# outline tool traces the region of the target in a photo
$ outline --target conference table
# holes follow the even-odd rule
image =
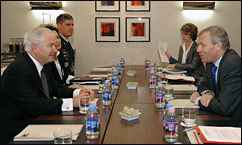
[[[95,98],[99,98],[97,105],[100,110],[100,134],[98,139],[90,140],[86,138],[85,130],[85,124],[86,116],[79,113],[78,108],[74,108],[74,110],[70,112],[64,112],[59,115],[42,115],[36,119],[36,121],[32,124],[84,124],[84,126],[77,140],[73,141],[73,144],[144,144],[167,144],[170,142],[166,142],[163,136],[163,115],[164,109],[160,109],[156,108],[155,103],[155,93],[154,89],[149,89],[148,76],[144,65],[126,65],[123,75],[120,81],[119,88],[112,91],[112,105],[108,106],[103,106],[101,100],[101,94],[95,94]],[[212,112],[207,112],[199,109],[197,117],[197,125],[220,126],[234,126],[233,122],[229,117],[216,114]],[[130,121],[122,119],[119,113],[122,111],[124,106],[132,107],[139,110],[141,114],[138,119]],[[190,142],[185,132],[182,131],[186,128],[180,125],[178,127],[178,142],[185,143],[190,143]],[[43,141],[39,142],[27,141],[23,142],[17,141],[12,141],[11,144],[41,144],[39,143],[50,144],[54,142]],[[137,89],[131,90],[127,88],[126,83],[132,81],[138,82]],[[127,75],[127,70],[135,70],[137,73],[135,77],[131,77]],[[178,93],[175,97],[185,98],[189,98],[190,94],[184,95],[185,94],[179,95]],[[179,123],[181,122],[181,110],[177,109],[175,110],[178,115]],[[88,74],[103,74],[106,72],[92,72],[92,71]]]

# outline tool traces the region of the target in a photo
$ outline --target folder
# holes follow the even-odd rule
[[[76,140],[78,137],[80,132],[81,132],[83,125],[83,124],[48,124],[32,124],[30,125],[29,125],[17,135],[14,137],[14,141],[52,141],[53,139],[53,131],[58,128],[67,128],[72,130],[72,140]]]
[[[203,143],[223,144],[241,144],[241,128],[229,127],[224,127],[206,126],[195,126],[195,129],[199,137]]]

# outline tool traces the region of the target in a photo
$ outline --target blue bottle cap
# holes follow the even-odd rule
[[[89,110],[95,110],[95,106],[93,105],[89,105]]]
[[[157,82],[157,85],[162,84],[162,82]]]
[[[113,74],[116,74],[117,72],[118,71],[113,71]]]
[[[121,64],[117,63],[115,64],[119,66]]]
[[[172,143],[175,144],[183,144],[180,142],[174,142],[176,143]]]
[[[108,82],[104,82],[104,85],[108,86],[110,84]]]
[[[125,59],[123,57],[120,59]]]
[[[171,104],[166,104],[166,109],[170,109],[168,108],[173,107],[173,105]]]

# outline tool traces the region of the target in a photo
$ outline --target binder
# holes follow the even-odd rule
[[[219,144],[241,144],[241,133],[240,136],[240,142],[239,142],[231,141],[233,140],[226,142],[228,141],[216,141],[208,140],[203,133],[199,127],[200,126],[195,126],[195,129],[199,137],[203,143]],[[240,129],[241,131],[241,128]]]

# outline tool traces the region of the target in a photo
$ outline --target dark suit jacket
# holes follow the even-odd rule
[[[10,64],[4,72],[1,81],[1,90],[0,105],[1,109],[0,111],[1,115],[0,124],[0,133],[1,131],[0,139],[1,143],[6,143],[13,139],[14,136],[16,135],[40,115],[45,114],[55,114],[61,112],[61,108],[63,101],[60,99],[47,99],[44,93],[40,77],[37,70],[36,66],[26,52],[25,52],[14,61]],[[46,74],[48,84],[50,97],[54,96],[58,97],[68,98],[72,98],[74,89],[71,89],[64,86],[59,86],[47,72]]]
[[[45,68],[48,68],[50,75],[51,73],[53,77],[59,84],[64,85],[66,84],[66,81],[67,77],[64,77],[65,75],[63,76],[62,80],[57,69],[55,62],[53,62],[55,61],[51,62],[45,65]],[[62,64],[59,60],[59,62],[63,71],[63,73],[65,73],[63,67],[63,62]],[[58,60],[61,56],[61,55],[60,53],[58,56]]]
[[[200,93],[206,90],[210,90],[214,92],[215,94],[215,98],[211,100],[208,107],[206,109],[203,105],[202,107],[200,100],[199,102],[199,106],[203,109],[207,110],[211,110],[219,114],[228,116],[237,123],[242,121],[241,120],[241,59],[239,55],[232,49],[228,49],[225,53],[219,65],[219,68],[217,74],[217,84],[215,89],[214,86],[212,71],[213,64],[209,62],[206,66],[206,71],[204,79],[201,83],[201,84],[198,88],[198,92]]]
[[[194,76],[197,80],[198,79],[203,77],[205,72],[205,68],[203,64],[197,51],[198,44],[194,41],[187,55],[186,62],[185,64],[182,64],[183,49],[180,45],[178,57],[178,61],[172,57],[170,57],[169,62],[171,64],[176,64],[175,68],[186,70],[187,70],[187,74],[190,76]]]
[[[61,42],[61,48],[60,53],[61,51],[60,56],[62,57],[58,58],[58,59],[62,65],[64,70],[64,79],[66,80],[68,76],[69,75],[73,75],[74,77],[74,69],[75,57],[75,53],[71,45],[65,41],[62,37],[63,36],[60,36]]]

